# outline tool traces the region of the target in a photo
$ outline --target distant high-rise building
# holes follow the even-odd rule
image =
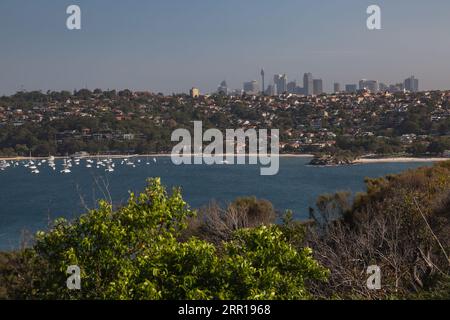
[[[368,90],[371,92],[378,92],[379,90],[379,86],[378,81],[374,80],[369,80],[363,79],[359,81],[359,89],[362,90]]]
[[[367,80],[365,79],[363,79],[359,81],[359,85],[358,86],[359,90],[364,90],[365,88],[365,84]]]
[[[388,86],[384,83],[380,83],[379,86],[379,90],[383,92],[389,91],[388,90]]]
[[[297,86],[295,90],[295,93],[299,95],[305,95],[305,91],[303,87]]]
[[[379,92],[379,82],[375,80],[369,80],[367,83],[367,87],[369,91],[374,92],[374,93]]]
[[[347,84],[345,87],[345,91],[348,93],[353,93],[357,92],[357,85],[355,84]]]
[[[404,89],[409,91],[412,92],[418,92],[419,90],[419,80],[417,79],[413,76],[412,76],[404,80]]]
[[[310,73],[305,73],[304,76],[303,80],[304,86],[303,86],[305,94],[306,95],[313,95],[314,91],[313,90],[314,85],[313,84],[313,75]]]
[[[287,87],[288,79],[286,74],[283,74],[283,75],[280,80],[281,91],[283,91],[280,93],[284,93],[287,92]]]
[[[388,91],[393,93],[403,91],[404,89],[404,85],[403,83],[399,83],[399,84],[390,85],[388,89]]]
[[[193,87],[190,91],[190,96],[193,98],[198,98],[200,95],[200,90],[197,88]]]
[[[297,85],[296,81],[292,81],[287,84],[287,92],[292,94],[297,93],[296,91]]]
[[[274,85],[268,85],[266,90],[265,93],[268,96],[272,96],[276,95],[276,90],[274,89],[276,89]]]
[[[265,74],[264,69],[261,69],[262,86],[261,92],[263,96],[265,93]]]
[[[258,95],[259,93],[259,86],[257,81],[256,80],[252,80],[254,81],[246,82],[244,83],[243,88],[243,89],[246,94],[254,95]]]
[[[235,89],[231,91],[230,95],[233,96],[240,96],[242,95],[244,91],[241,89]]]
[[[341,90],[340,83],[334,83],[334,92],[337,93],[341,92]]]
[[[322,79],[314,79],[313,82],[313,91],[314,95],[319,95],[323,93],[323,83]]]
[[[288,80],[286,74],[280,75],[282,74],[279,74],[274,76],[274,82],[276,89],[278,95],[282,94],[286,92],[287,92],[287,82]]]
[[[226,82],[224,79],[224,82],[223,80],[218,88],[217,92],[220,94],[228,95],[228,87]]]

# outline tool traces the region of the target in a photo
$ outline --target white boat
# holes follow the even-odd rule
[[[7,162],[3,161],[1,162],[0,163],[0,170],[3,171],[9,166],[9,165]]]
[[[41,172],[37,169],[35,169],[30,172],[33,174],[38,174]]]
[[[59,172],[66,174],[69,173],[71,173],[71,170],[69,169],[70,165],[70,160],[69,162],[65,159],[64,158],[63,168],[64,169]]]

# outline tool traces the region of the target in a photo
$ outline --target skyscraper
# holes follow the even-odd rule
[[[301,95],[305,95],[305,91],[303,87],[297,86],[295,90],[295,93]]]
[[[275,90],[275,86],[273,85],[268,85],[266,90],[265,93],[268,96],[274,96],[276,94]]]
[[[287,92],[287,82],[288,80],[286,74],[280,75],[282,74],[279,74],[274,76],[274,81],[276,88],[277,94],[279,95],[284,93]]]
[[[313,75],[310,73],[305,73],[304,76],[303,80],[304,86],[304,94],[307,95],[313,95],[313,86],[314,88],[313,81]]]
[[[287,84],[287,92],[293,94],[293,93],[297,93],[296,91],[297,85],[296,81],[292,81]]]
[[[220,94],[228,95],[228,87],[226,82],[224,79],[224,82],[223,80],[218,88],[217,92]]]
[[[394,84],[390,85],[388,89],[390,93],[391,92],[400,92],[404,90],[404,83],[397,83],[399,84]]]
[[[323,83],[322,79],[314,79],[313,82],[313,91],[314,95],[319,95],[323,93]]]
[[[243,88],[244,92],[247,94],[251,95],[255,95],[259,94],[259,86],[257,81],[256,80],[252,80],[254,81],[246,82],[244,83]]]
[[[379,91],[379,85],[378,81],[374,80],[369,80],[363,79],[359,81],[359,89],[362,90],[368,90],[375,93]]]
[[[265,93],[265,74],[264,69],[261,69],[262,86],[262,88],[261,92],[263,96]]]
[[[419,80],[417,79],[413,76],[410,77],[404,80],[404,86],[405,90],[407,90],[411,92],[418,92],[419,90]]]
[[[380,83],[379,86],[379,90],[383,92],[389,91],[388,90],[388,86],[384,83]]]
[[[334,92],[337,93],[341,92],[341,90],[340,83],[334,83]]]
[[[347,84],[345,87],[345,91],[348,93],[353,93],[357,92],[357,85],[355,84]]]
[[[364,90],[365,88],[365,84],[367,80],[365,79],[363,79],[359,81],[359,90]]]

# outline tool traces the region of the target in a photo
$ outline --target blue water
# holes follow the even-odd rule
[[[119,166],[120,160],[116,160],[116,170],[112,173],[105,173],[104,169],[86,168],[83,160],[79,167],[72,167],[72,173],[66,175],[59,173],[61,162],[56,162],[59,170],[53,171],[45,164],[39,167],[41,173],[37,175],[30,174],[30,170],[21,166],[0,172],[0,251],[18,248],[24,230],[32,232],[46,229],[48,221],[59,217],[74,218],[86,211],[85,207],[94,208],[97,199],[111,197],[114,203],[119,204],[127,200],[129,191],[139,192],[144,188],[148,177],[161,177],[163,184],[169,187],[176,186],[182,187],[184,199],[194,208],[204,205],[213,199],[223,203],[234,200],[236,197],[253,195],[271,201],[277,210],[292,209],[299,220],[308,216],[308,207],[313,206],[318,195],[342,190],[356,192],[365,190],[364,177],[377,177],[430,164],[418,163],[389,163],[334,167],[314,167],[306,165],[310,159],[300,158],[281,158],[279,175],[273,176],[260,176],[259,166],[238,166],[223,165],[211,166],[174,166],[169,158],[159,158],[156,164],[145,165],[145,159],[135,168],[127,166]]]

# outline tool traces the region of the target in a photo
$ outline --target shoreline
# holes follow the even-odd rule
[[[171,154],[166,154],[161,153],[157,154],[143,154],[121,155],[96,155],[80,156],[79,159],[97,159],[95,158],[103,159],[107,158],[116,159],[135,158],[152,157],[160,158],[165,157],[171,157]],[[46,160],[50,157],[0,157],[0,161],[16,161],[39,160]],[[280,154],[279,156],[280,158],[284,157],[297,158],[311,158],[315,156],[311,154]],[[54,160],[72,158],[72,156],[54,156]],[[255,157],[260,156],[272,156],[265,154],[246,154],[245,156]],[[216,157],[224,157],[229,156],[229,154],[217,154]],[[184,156],[191,156],[189,157],[198,156],[195,154],[184,154]]]
[[[373,158],[375,159],[367,158],[361,158],[354,161],[354,164],[362,164],[383,163],[403,163],[418,162],[418,163],[425,162],[423,163],[430,162],[437,162],[450,161],[450,158],[438,157],[423,158],[407,157],[392,157],[390,158]]]
[[[360,158],[354,161],[353,164],[362,164],[385,163],[397,163],[420,162],[435,162],[450,161],[450,158],[446,157],[431,157],[427,158],[415,157],[387,157],[385,158]],[[144,154],[122,155],[92,155],[79,157],[82,159],[97,159],[95,158],[103,159],[107,158],[116,159],[135,158],[152,157],[158,158],[167,157],[171,157],[171,154],[156,153],[154,154]],[[0,157],[0,161],[16,161],[39,160],[46,160],[50,157]],[[311,154],[280,154],[279,158],[312,158],[315,156]],[[244,155],[253,157],[260,156],[269,156],[271,155],[256,154]],[[54,159],[60,159],[69,158],[71,157],[55,156]],[[229,154],[218,154],[217,157],[225,157]],[[195,156],[195,154],[186,154],[183,156]]]

